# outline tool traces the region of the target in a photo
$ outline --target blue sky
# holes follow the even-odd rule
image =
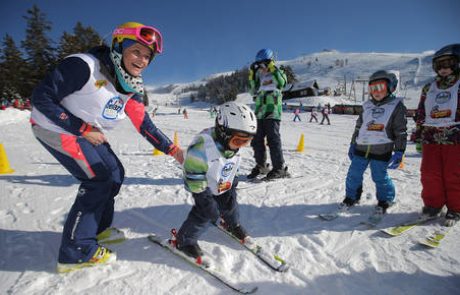
[[[447,44],[460,42],[460,0],[454,0],[314,0],[261,1],[257,0],[164,0],[160,1],[148,0],[122,1],[93,0],[63,1],[39,0],[1,0],[0,7],[2,14],[0,21],[0,31],[2,40],[6,33],[12,35],[18,47],[23,38],[26,26],[24,18],[26,11],[36,4],[52,23],[53,29],[49,36],[57,43],[63,31],[71,32],[78,20],[86,26],[92,26],[102,35],[109,34],[115,26],[127,21],[136,21],[157,27],[164,36],[164,51],[144,73],[145,83],[155,85],[178,82],[186,82],[200,79],[210,74],[238,69],[252,62],[257,51],[262,48],[271,48],[276,52],[278,60],[285,60],[326,49],[334,49],[345,52],[420,52],[437,49]]]

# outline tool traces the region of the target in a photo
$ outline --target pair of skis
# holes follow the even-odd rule
[[[393,237],[401,235],[417,226],[421,225],[438,218],[439,217],[429,217],[419,217],[411,221],[402,223],[398,225],[389,228],[383,229],[381,231]],[[440,246],[442,241],[448,234],[452,227],[442,226],[440,225],[435,228],[428,234],[417,243],[432,248],[436,248]],[[319,217],[324,220],[329,221],[336,219],[341,216],[345,215],[349,211],[351,207],[341,204],[340,204],[338,209],[332,212],[323,214],[319,214]],[[371,214],[366,221],[363,221],[359,224],[362,224],[372,228],[376,227],[382,220],[385,215],[380,213],[376,211]]]
[[[447,235],[452,228],[447,226],[437,225],[436,228],[432,229],[427,235],[418,242],[420,244],[432,248],[436,248],[440,246],[442,241]],[[408,222],[392,227],[386,229],[382,229],[382,233],[383,232],[393,237],[401,235],[417,226],[424,224],[428,222],[440,218],[436,217],[420,217],[412,221]]]
[[[175,243],[170,240],[172,239],[166,239],[151,233],[148,237],[149,240],[183,259],[192,265],[199,268],[213,277],[228,287],[237,292],[243,294],[251,294],[256,292],[258,288],[257,286],[251,287],[241,287],[228,280],[222,272],[214,267],[218,264],[213,262],[207,257],[202,258],[200,257],[196,259],[188,256],[184,253],[176,248]],[[284,260],[278,256],[270,254],[262,247],[258,245],[248,236],[243,242],[226,230],[221,224],[215,226],[236,241],[237,241],[246,249],[252,253],[267,266],[276,271],[280,272],[284,272],[288,270],[288,266]]]

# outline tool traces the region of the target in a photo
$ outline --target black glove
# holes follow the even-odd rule
[[[250,69],[254,71],[254,72],[257,71],[258,67],[259,69],[259,64],[255,62],[250,65]]]

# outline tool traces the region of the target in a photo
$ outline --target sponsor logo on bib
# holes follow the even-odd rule
[[[383,116],[385,112],[385,109],[383,108],[376,108],[372,109],[372,118],[377,119]]]
[[[105,106],[103,112],[102,116],[106,119],[111,120],[113,120],[117,118],[119,113],[123,110],[123,106],[124,104],[123,100],[119,97],[118,96],[110,99]]]
[[[222,170],[221,174],[224,178],[229,176],[231,173],[233,169],[234,165],[234,163],[226,163]]]
[[[437,94],[435,100],[437,104],[443,104],[449,101],[451,97],[451,93],[446,91],[445,91]]]

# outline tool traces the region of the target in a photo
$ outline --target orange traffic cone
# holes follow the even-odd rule
[[[3,144],[0,144],[0,174],[7,174],[12,173],[15,171],[10,167],[9,163]]]

